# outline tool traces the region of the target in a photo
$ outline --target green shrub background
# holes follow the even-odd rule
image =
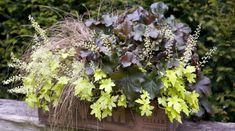
[[[235,4],[234,0],[160,0],[169,5],[169,14],[174,14],[175,17],[188,24],[194,30],[200,22],[202,25],[202,30],[199,41],[199,48],[198,52],[202,56],[211,48],[214,46],[218,47],[217,51],[209,61],[204,68],[204,73],[211,78],[213,95],[210,99],[214,109],[215,114],[209,119],[220,121],[235,121],[235,61]],[[31,46],[29,41],[32,36],[34,31],[29,23],[28,15],[32,15],[42,27],[47,27],[59,20],[62,20],[66,17],[77,17],[79,14],[86,18],[90,16],[98,17],[100,14],[107,13],[116,13],[124,10],[128,8],[133,8],[139,5],[148,8],[153,2],[157,2],[159,0],[125,0],[127,1],[119,0],[64,0],[62,1],[56,0],[0,0],[0,71],[1,69],[0,78],[0,82],[10,76],[14,71],[6,66],[10,59],[10,53],[13,52],[18,56],[22,55],[27,48]],[[20,99],[21,95],[13,95],[6,92],[7,88],[0,84],[0,98],[7,98]]]

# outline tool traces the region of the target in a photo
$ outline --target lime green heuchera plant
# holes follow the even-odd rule
[[[151,116],[155,107],[151,103],[158,103],[158,107],[163,109],[172,123],[174,119],[181,123],[182,112],[187,116],[193,113],[204,110],[205,104],[200,104],[200,101],[205,101],[210,92],[209,86],[210,82],[208,78],[202,75],[200,69],[200,65],[206,63],[199,62],[196,52],[196,43],[200,30],[200,25],[194,35],[190,35],[191,30],[187,25],[176,21],[173,16],[165,18],[163,13],[169,8],[162,2],[151,4],[151,12],[140,7],[132,11],[128,11],[120,15],[103,15],[100,20],[90,19],[85,21],[69,19],[57,24],[49,31],[47,36],[46,31],[41,28],[30,15],[29,18],[37,33],[34,38],[34,44],[28,54],[20,60],[13,56],[13,61],[9,66],[20,69],[20,75],[12,77],[4,82],[5,85],[13,81],[22,81],[20,86],[14,88],[8,91],[18,93],[23,93],[27,96],[25,100],[31,108],[36,106],[49,112],[50,108],[59,106],[63,101],[61,96],[68,90],[72,92],[65,95],[71,95],[90,103],[91,112],[89,113],[100,120],[111,115],[114,108],[122,107],[136,109],[140,111],[141,116]]]

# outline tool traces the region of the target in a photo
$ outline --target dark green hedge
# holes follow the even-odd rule
[[[199,53],[202,57],[210,47],[217,46],[218,50],[213,56],[212,60],[209,61],[204,69],[204,73],[212,79],[212,85],[213,95],[210,99],[215,110],[215,115],[210,119],[221,121],[235,121],[235,70],[234,72],[235,61],[235,4],[234,0],[161,0],[170,6],[169,14],[173,14],[182,21],[188,23],[194,30],[200,22],[202,25],[202,31],[199,43]],[[71,16],[75,17],[79,14],[83,14],[84,17],[97,16],[105,12],[114,13],[141,5],[147,8],[154,2],[159,0],[100,0],[76,0],[65,0],[61,1],[57,0],[0,0],[0,71],[1,69],[0,78],[0,82],[13,72],[6,65],[10,58],[10,53],[13,52],[18,56],[23,53],[26,48],[30,46],[28,41],[33,33],[33,31],[27,18],[30,13],[43,27],[49,26],[58,20],[62,19],[66,16]],[[14,98],[18,97],[7,94],[5,88],[0,85],[0,97],[5,98]]]
[[[0,71],[1,69],[0,78],[0,82],[10,76],[8,74],[12,74],[13,70],[7,67],[7,63],[10,59],[10,53],[13,52],[16,56],[20,56],[30,45],[29,41],[31,38],[34,32],[31,27],[30,23],[28,19],[28,15],[32,15],[42,27],[46,27],[51,25],[57,21],[62,19],[67,16],[77,16],[79,11],[83,13],[87,10],[83,7],[81,2],[85,2],[87,0],[78,0],[80,1],[72,0],[62,0],[64,1],[56,0],[0,0]],[[0,98],[18,98],[17,94],[13,96],[6,92],[6,88],[0,83]]]

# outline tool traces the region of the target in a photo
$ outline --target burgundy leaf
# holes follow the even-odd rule
[[[143,20],[143,22],[147,25],[151,24],[155,19],[155,16],[151,13],[147,12],[149,11],[143,10],[141,16],[141,20]]]
[[[131,22],[127,20],[124,21],[124,22],[116,26],[118,27],[114,28],[114,30],[115,34],[119,35],[120,37],[120,35],[125,38],[127,38],[132,30],[132,22]]]
[[[120,61],[123,66],[123,67],[127,67],[131,65],[132,64],[138,64],[139,62],[136,56],[135,54],[134,56],[134,54],[130,52],[126,52],[125,55],[123,55],[120,59]]]

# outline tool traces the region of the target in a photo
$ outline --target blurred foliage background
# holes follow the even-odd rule
[[[206,119],[220,121],[231,121],[235,122],[235,61],[235,0],[125,0],[127,1],[119,0],[65,0],[61,1],[57,0],[0,0],[0,71],[1,69],[0,77],[0,81],[5,79],[15,71],[7,67],[7,64],[10,60],[10,53],[13,52],[18,57],[23,54],[26,49],[30,46],[30,40],[34,32],[31,27],[28,20],[28,15],[32,15],[42,27],[47,27],[60,20],[62,20],[67,17],[78,17],[79,15],[86,18],[92,16],[98,17],[102,14],[107,13],[115,13],[124,11],[129,8],[133,8],[139,5],[148,8],[154,2],[162,1],[169,5],[169,9],[168,14],[174,14],[175,17],[188,24],[194,31],[198,24],[202,24],[202,30],[198,44],[199,48],[198,52],[202,57],[208,50],[214,46],[218,47],[218,49],[211,59],[204,68],[204,73],[209,76],[212,82],[212,88],[213,94],[210,99],[215,113],[209,118],[204,118]],[[0,84],[0,98],[20,99],[22,96],[7,93],[7,88]]]

